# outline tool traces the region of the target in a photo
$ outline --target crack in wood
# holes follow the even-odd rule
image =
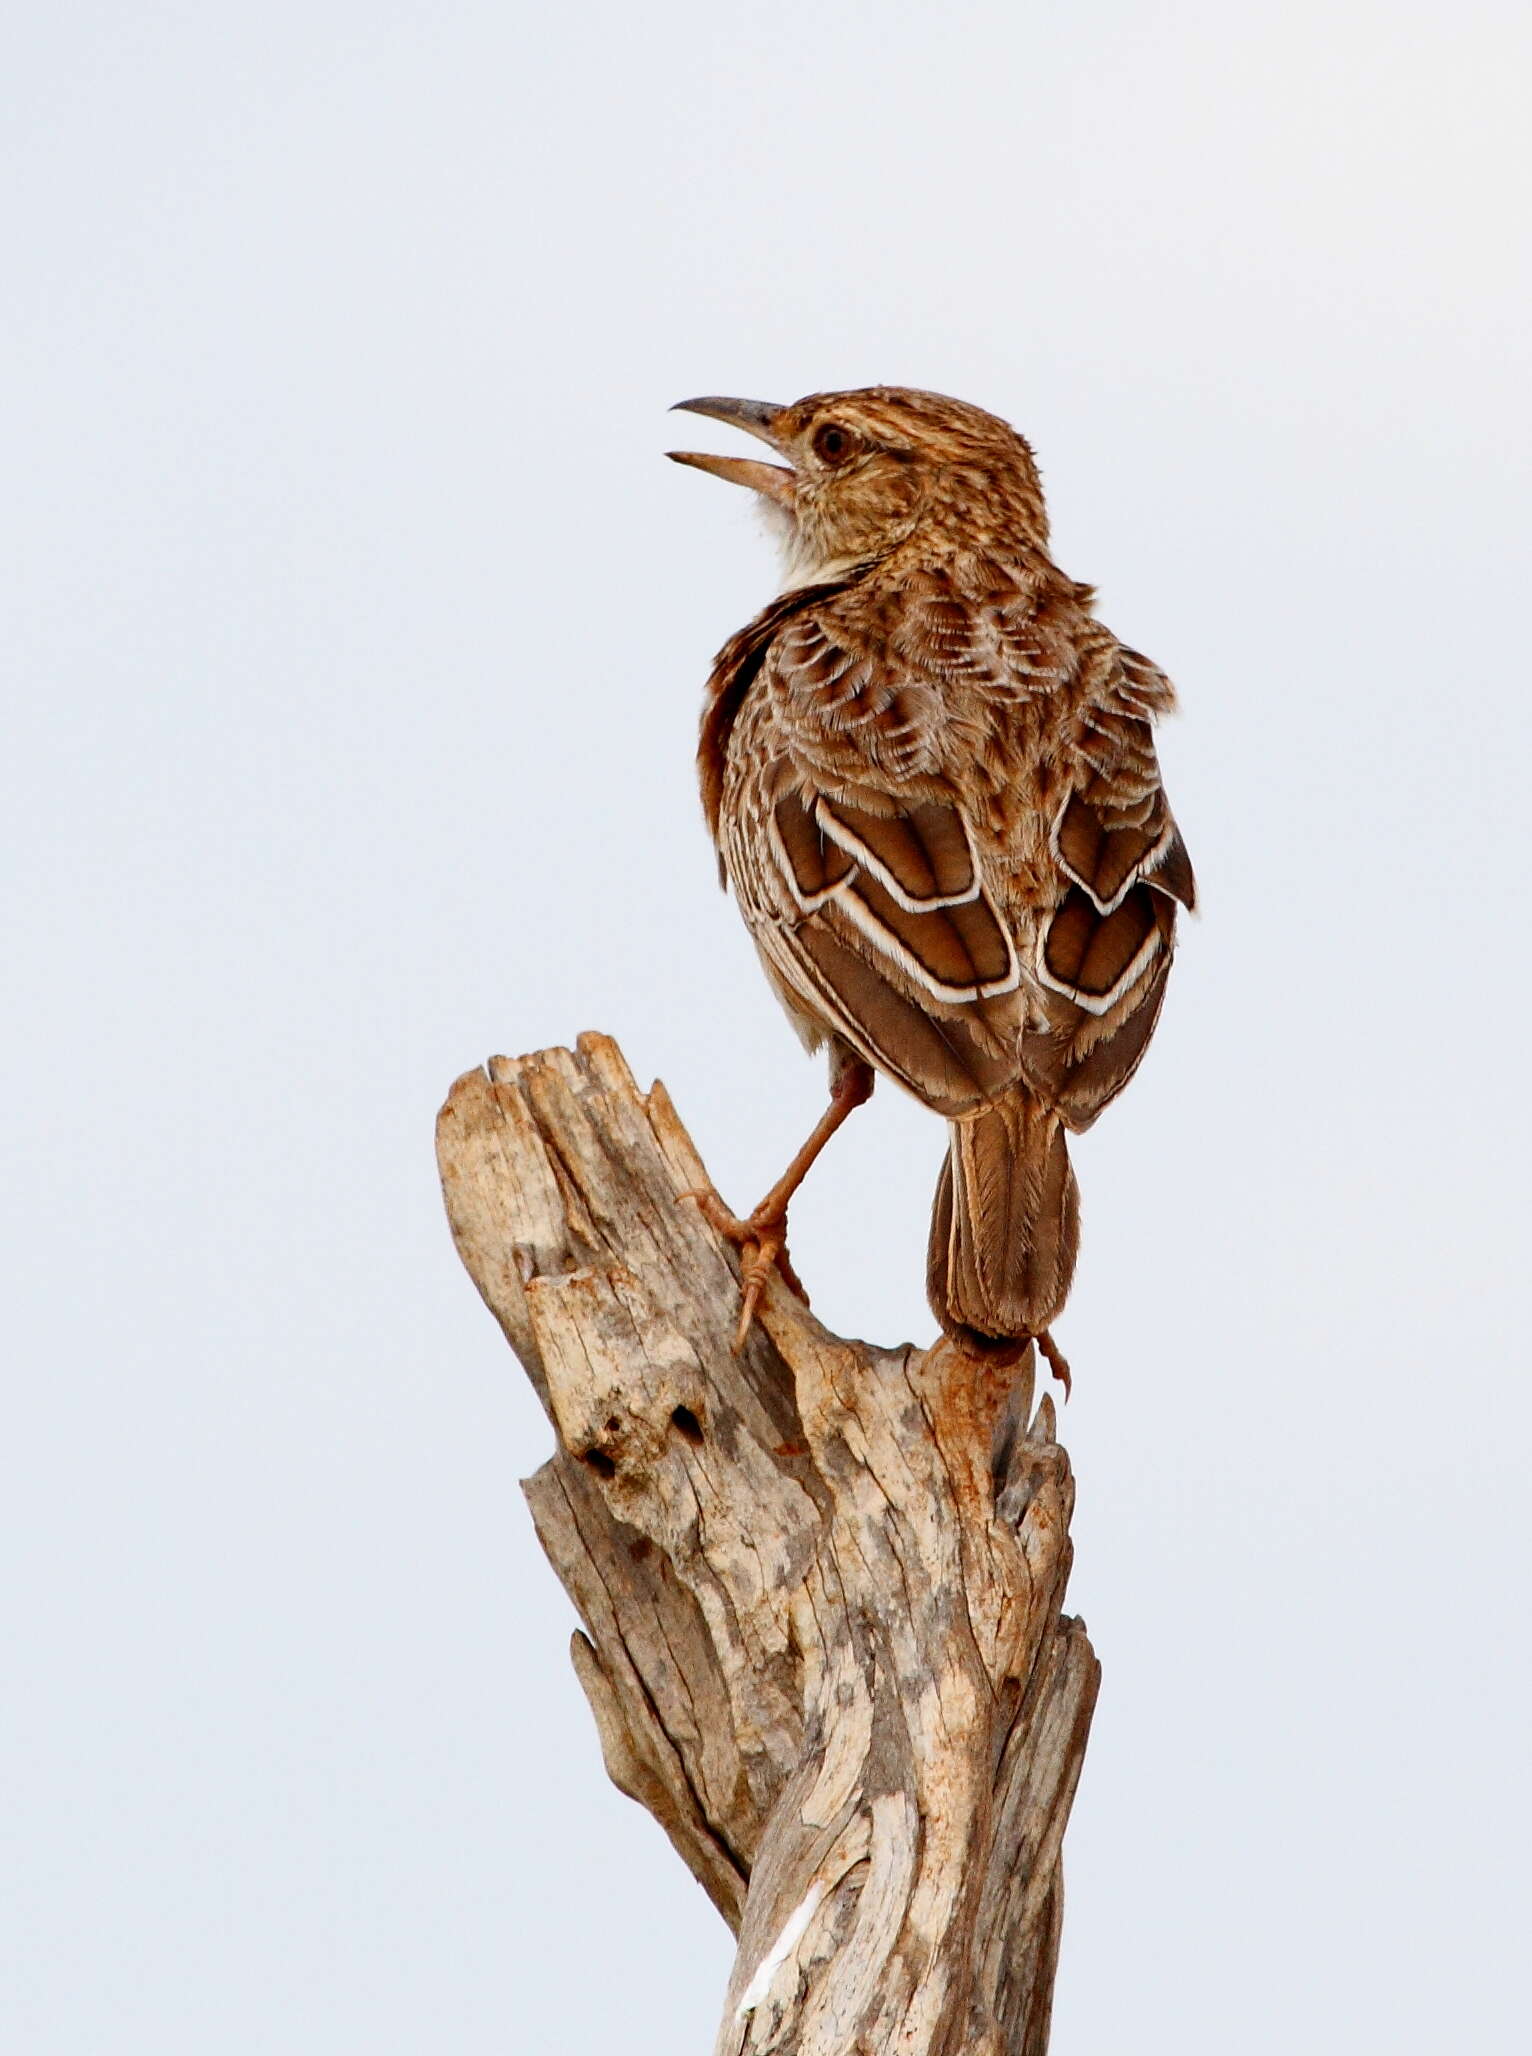
[[[1058,1853],[1084,1755],[1100,1674],[1082,1623],[1063,1616],[1074,1486],[1047,1395],[1033,1408],[1032,1352],[1006,1368],[945,1343],[890,1351],[832,1336],[775,1280],[743,1356],[730,1353],[738,1290],[733,1254],[683,1196],[707,1175],[662,1086],[640,1094],[614,1042],[584,1035],[576,1048],[494,1060],[455,1084],[437,1128],[447,1214],[464,1265],[519,1356],[560,1438],[559,1451],[526,1487],[540,1542],[582,1618],[571,1651],[614,1783],[648,1809],[739,1936],[715,2056],[1044,2056],[1063,1902]]]

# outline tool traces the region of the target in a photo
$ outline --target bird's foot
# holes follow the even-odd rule
[[[767,1282],[774,1269],[799,1299],[808,1304],[808,1295],[789,1258],[786,1242],[787,1217],[785,1208],[763,1205],[743,1219],[735,1215],[711,1189],[683,1192],[681,1198],[695,1202],[712,1227],[741,1251],[741,1310],[732,1348],[736,1355],[742,1351]]]
[[[1069,1363],[1047,1329],[1036,1335],[1035,1340],[1038,1348],[1047,1363],[1052,1376],[1063,1385],[1066,1402],[1072,1393],[1072,1379]]]

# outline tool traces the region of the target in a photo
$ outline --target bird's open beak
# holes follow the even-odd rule
[[[672,460],[710,473],[731,482],[740,483],[790,509],[794,503],[795,474],[791,469],[754,460],[683,451],[667,452]],[[771,426],[783,410],[771,403],[724,397],[708,396],[681,401],[670,411],[686,411],[720,420],[743,429],[776,448],[780,447]]]

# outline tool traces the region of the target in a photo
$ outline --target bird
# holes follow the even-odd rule
[[[771,987],[808,1049],[829,1050],[830,1105],[787,1169],[750,1216],[735,1217],[714,1193],[694,1195],[741,1251],[740,1349],[774,1267],[801,1294],[786,1246],[788,1204],[824,1145],[885,1074],[948,1122],[948,1145],[933,1203],[925,1284],[931,1309],[944,1332],[980,1356],[1037,1343],[1067,1390],[1070,1371],[1051,1333],[1071,1286],[1079,1240],[1079,1194],[1067,1147],[1127,1085],[1145,1053],[1163,1002],[1180,910],[1196,907],[1194,872],[1162,784],[1152,725],[1176,704],[1170,678],[1096,619],[1094,591],[1053,562],[1040,473],[1030,444],[1001,417],[939,393],[878,386],[814,394],[787,405],[708,395],[677,404],[761,439],[780,461],[673,450],[672,460],[752,490],[779,536],[782,588],[717,654],[705,692],[697,760],[703,807],[724,884],[737,902]]]

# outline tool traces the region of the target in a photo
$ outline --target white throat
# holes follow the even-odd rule
[[[787,509],[772,501],[763,498],[758,504],[767,526],[777,543],[783,573],[779,593],[785,594],[811,585],[836,579],[855,568],[865,560],[850,556],[827,558],[810,548],[807,539]]]

